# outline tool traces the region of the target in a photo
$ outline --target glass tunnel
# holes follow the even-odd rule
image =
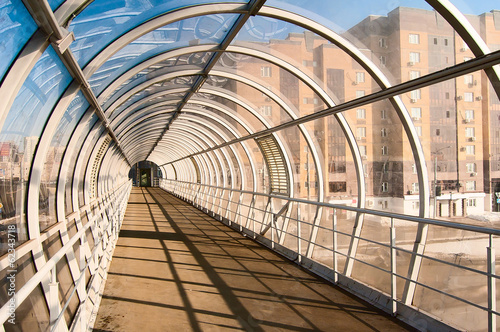
[[[225,224],[421,330],[496,331],[499,317],[495,249],[500,243],[500,8],[498,1],[442,0],[360,1],[282,0],[218,1],[214,0],[0,0],[0,314],[4,331],[86,331],[91,327],[132,186],[157,186],[181,198]]]

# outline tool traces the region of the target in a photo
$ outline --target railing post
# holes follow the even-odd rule
[[[397,265],[396,258],[397,260],[396,245],[396,231],[395,227],[394,218],[391,218],[390,237],[390,246],[391,254],[390,252],[391,262],[391,289],[392,311],[392,315],[395,316],[397,312],[397,280],[396,276],[397,270],[396,272]]]
[[[57,275],[56,266],[53,266],[51,273],[51,280],[49,284],[49,305],[50,325],[50,331],[58,331],[58,329],[55,325],[60,313],[58,293],[59,284],[57,281]]]
[[[333,209],[332,224],[332,240],[333,262],[333,272],[334,282],[338,284],[338,257],[337,253],[338,249],[337,232],[337,209],[335,208]]]
[[[84,248],[85,242],[85,233],[81,235],[80,244],[81,244],[80,251],[80,256],[79,258],[80,262],[81,280],[79,285],[81,294],[85,294],[85,298],[80,301],[80,331],[85,332],[87,329],[87,320],[86,307],[87,303],[86,298],[87,298],[86,291],[86,280],[85,276],[86,272],[86,261]]]
[[[496,278],[494,278],[495,274],[495,264],[496,266],[495,250],[493,242],[493,235],[489,234],[489,247],[487,248],[487,252],[488,266],[487,270],[488,274],[488,331],[496,331],[496,314],[494,313],[496,310]]]
[[[300,204],[297,204],[297,247],[298,259],[298,263],[301,264],[302,262],[302,257],[301,238],[301,215]]]

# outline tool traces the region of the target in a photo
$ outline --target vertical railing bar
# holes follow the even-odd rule
[[[494,312],[496,311],[496,279],[494,278],[496,271],[496,261],[494,243],[492,233],[489,236],[489,247],[487,248],[488,270],[487,269],[488,275],[488,330],[491,332],[496,330],[496,316]]]
[[[397,311],[397,280],[396,276],[397,270],[396,272],[397,265],[396,258],[397,260],[396,249],[396,232],[394,218],[391,218],[390,234],[391,266],[391,285],[392,315],[396,317]]]
[[[334,282],[338,284],[338,257],[337,253],[338,247],[337,235],[338,237],[337,230],[337,210],[335,207],[333,210],[332,228],[333,234],[332,251],[333,249],[333,262]]]

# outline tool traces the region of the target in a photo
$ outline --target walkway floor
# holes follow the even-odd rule
[[[350,295],[304,271],[299,267],[158,188],[133,188],[126,214],[112,262],[94,330],[103,331],[226,331],[234,330],[265,331],[395,331],[409,330],[407,326]]]

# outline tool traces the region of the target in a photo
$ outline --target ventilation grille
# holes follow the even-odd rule
[[[99,149],[93,163],[90,176],[90,198],[92,199],[97,197],[97,181],[98,171],[100,167],[104,153],[105,153],[111,141],[111,137],[107,136],[104,140]]]
[[[275,194],[280,194],[289,196],[290,192],[289,187],[289,176],[282,151],[273,135],[269,135],[258,139],[256,141],[262,152],[268,167],[270,182],[270,193]]]
[[[196,161],[192,156],[191,158],[190,158],[193,164],[196,171],[196,179],[197,183],[201,183],[201,179],[199,166],[198,165]]]

